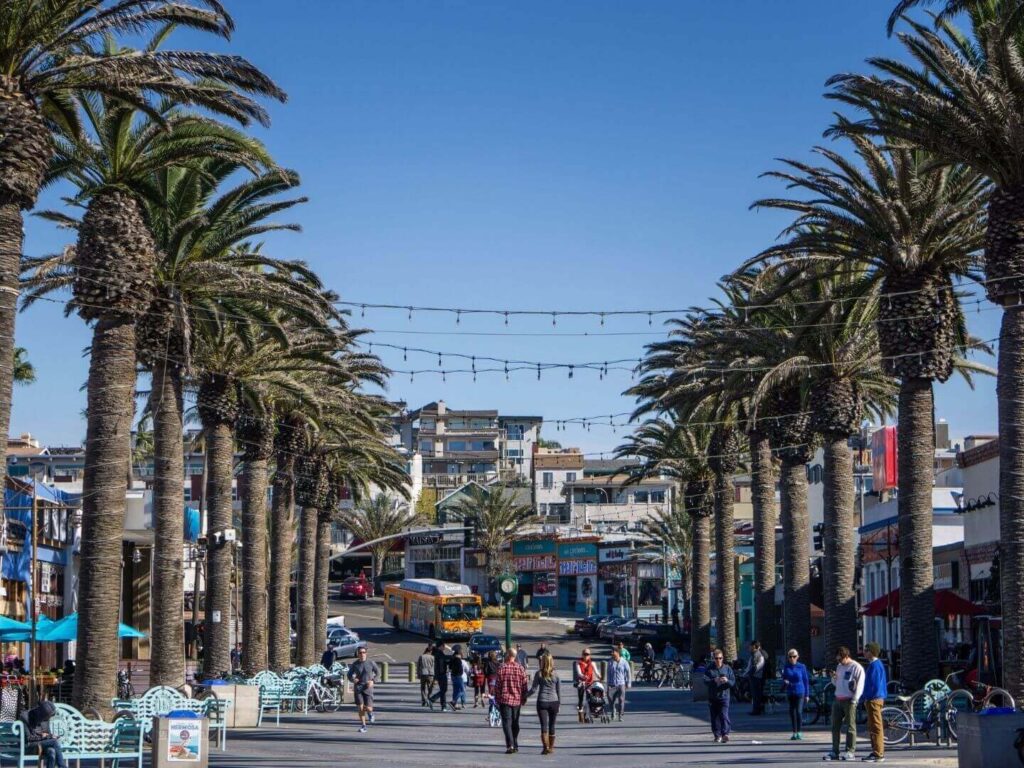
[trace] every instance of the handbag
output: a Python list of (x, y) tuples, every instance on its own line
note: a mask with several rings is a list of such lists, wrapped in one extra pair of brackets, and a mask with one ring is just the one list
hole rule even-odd
[(0, 691), (0, 721), (5, 722), (10, 722), (16, 720), (20, 711), (23, 709), (22, 702), (23, 691), (19, 686), (11, 685), (5, 685)]

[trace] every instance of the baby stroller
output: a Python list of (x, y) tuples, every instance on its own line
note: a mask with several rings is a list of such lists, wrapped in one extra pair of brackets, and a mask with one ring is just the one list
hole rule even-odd
[(585, 723), (593, 723), (596, 717), (603, 723), (609, 723), (611, 720), (607, 707), (605, 688), (601, 682), (595, 682), (587, 688), (586, 697)]
[(486, 719), (488, 726), (492, 728), (501, 726), (501, 715), (494, 694), (485, 694), (486, 704)]

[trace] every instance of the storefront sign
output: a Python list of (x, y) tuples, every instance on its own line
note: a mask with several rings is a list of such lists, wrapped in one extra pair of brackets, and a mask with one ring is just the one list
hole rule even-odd
[(201, 720), (197, 719), (171, 719), (168, 723), (168, 737), (166, 758), (168, 762), (199, 762), (201, 758), (202, 741)]
[(410, 534), (407, 539), (408, 545), (411, 546), (426, 546), (435, 545), (442, 540), (440, 533), (434, 532), (430, 533)]
[(563, 576), (588, 575), (597, 574), (597, 561), (589, 559), (587, 560), (563, 560), (559, 561), (559, 574)]
[(524, 555), (533, 555), (554, 554), (556, 551), (556, 543), (552, 540), (521, 540), (512, 542), (512, 553), (517, 556)]
[(526, 555), (513, 557), (513, 567), (517, 572), (536, 571), (552, 571), (556, 569), (557, 565), (557, 559), (554, 554), (545, 554), (543, 555)]
[(595, 543), (563, 543), (558, 545), (558, 554), (560, 559), (567, 560), (590, 558), (596, 559), (597, 555), (597, 548)]
[(641, 579), (661, 579), (663, 575), (661, 564), (647, 563), (639, 564), (637, 570), (637, 577)]
[(600, 549), (598, 553), (598, 559), (600, 563), (621, 562), (626, 561), (631, 556), (632, 552), (628, 546), (623, 546), (611, 548)]
[(577, 589), (577, 600), (586, 603), (592, 603), (596, 597), (596, 578), (592, 575), (585, 575), (583, 576), (578, 576)]
[(558, 577), (556, 572), (548, 572), (546, 573), (536, 573), (533, 577), (533, 595), (536, 597), (553, 597), (557, 596), (558, 586)]

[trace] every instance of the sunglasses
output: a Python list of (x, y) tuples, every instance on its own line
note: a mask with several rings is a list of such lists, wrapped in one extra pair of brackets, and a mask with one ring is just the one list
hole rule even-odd
[(796, 658), (799, 656), (796, 654), (789, 654), (788, 658)]
[(717, 660), (722, 660), (725, 658), (722, 656), (715, 656), (714, 658)]

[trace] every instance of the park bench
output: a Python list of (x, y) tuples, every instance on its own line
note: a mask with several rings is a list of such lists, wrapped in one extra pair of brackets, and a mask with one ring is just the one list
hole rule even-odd
[(258, 686), (260, 690), (260, 711), (258, 725), (262, 724), (264, 712), (274, 712), (276, 716), (276, 724), (279, 725), (281, 709), (287, 707), (294, 711), (308, 712), (308, 703), (309, 691), (313, 678), (306, 674), (293, 675), (289, 677), (282, 677), (271, 671), (263, 671), (247, 681), (247, 684)]
[[(62, 703), (54, 703), (57, 713), (49, 722), (49, 729), (59, 740), (65, 757), (69, 762), (100, 761), (105, 765), (110, 760), (112, 768), (121, 768), (122, 763), (143, 768), (143, 739), (150, 727), (150, 722), (127, 716), (120, 717), (112, 723), (86, 718), (82, 713), (70, 706)], [(12, 761), (19, 768), (40, 763), (39, 750), (33, 745), (27, 744), (24, 726), (20, 721), (0, 722), (0, 762)]]
[(140, 697), (129, 699), (112, 699), (112, 706), (116, 712), (129, 712), (135, 717), (146, 722), (151, 722), (153, 717), (165, 716), (172, 711), (186, 710), (208, 718), (210, 722), (210, 730), (217, 732), (218, 743), (222, 751), (226, 749), (227, 723), (227, 711), (231, 704), (229, 700), (219, 699), (212, 690), (208, 698), (198, 699), (188, 698), (176, 689), (166, 686), (160, 686), (149, 689)]

